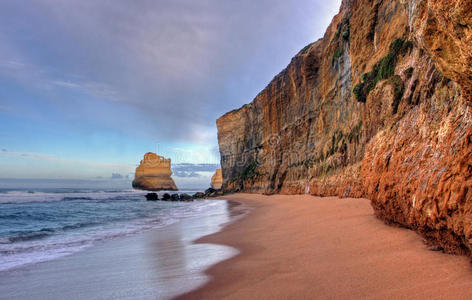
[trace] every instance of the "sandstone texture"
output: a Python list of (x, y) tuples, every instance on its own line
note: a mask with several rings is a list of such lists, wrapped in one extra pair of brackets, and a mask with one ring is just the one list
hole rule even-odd
[(472, 247), (472, 0), (345, 0), (323, 38), (302, 49), (292, 60), (251, 103), (226, 114), (217, 120), (224, 190), (228, 192), (240, 191), (270, 194), (276, 193), (369, 198), (376, 214), (386, 222), (398, 224), (415, 230), (424, 236), (426, 240), (448, 252), (470, 254)]
[(211, 179), (211, 187), (216, 190), (220, 190), (222, 187), (223, 182), (222, 171), (221, 169), (217, 169)]
[(153, 191), (168, 190), (178, 190), (172, 178), (171, 177), (172, 173), (171, 168), (171, 159), (167, 159), (154, 153), (149, 152), (144, 155), (144, 159), (140, 161), (140, 165), (136, 169), (135, 178), (132, 184), (133, 188), (143, 190)]

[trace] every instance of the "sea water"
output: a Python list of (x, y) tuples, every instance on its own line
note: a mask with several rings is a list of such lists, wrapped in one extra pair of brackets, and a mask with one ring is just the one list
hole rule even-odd
[[(221, 201), (202, 200), (191, 202), (151, 202), (144, 199), (145, 192), (125, 189), (46, 188), (36, 189), (0, 189), (0, 271), (10, 270), (23, 266), (51, 260), (78, 252), (100, 242), (120, 237), (136, 234), (150, 229), (163, 227), (176, 222), (180, 219), (194, 216), (203, 210), (207, 213), (217, 209), (226, 204)], [(193, 193), (197, 190), (179, 192)]]

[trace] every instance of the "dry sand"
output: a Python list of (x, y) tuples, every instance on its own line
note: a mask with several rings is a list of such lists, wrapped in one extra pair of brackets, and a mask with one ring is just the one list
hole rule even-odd
[(395, 299), (472, 299), (472, 267), (468, 258), (429, 251), (419, 235), (407, 229), (388, 226), (374, 216), (368, 199), (319, 198), (307, 196), (270, 196), (238, 194), (224, 197), (247, 205), (253, 208), (247, 217), (226, 227), (223, 231), (200, 239), (197, 243), (212, 243), (228, 245), (240, 249), (242, 254), (211, 267), (207, 273), (214, 279), (202, 288), (181, 297), (187, 299), (325, 299), (333, 298), (350, 299), (354, 298)]

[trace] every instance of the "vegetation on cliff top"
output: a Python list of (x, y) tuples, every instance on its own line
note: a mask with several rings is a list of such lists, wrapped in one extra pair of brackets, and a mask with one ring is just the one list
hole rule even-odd
[(299, 54), (305, 54), (314, 43), (315, 42), (311, 43), (307, 45), (303, 48), (300, 50)]

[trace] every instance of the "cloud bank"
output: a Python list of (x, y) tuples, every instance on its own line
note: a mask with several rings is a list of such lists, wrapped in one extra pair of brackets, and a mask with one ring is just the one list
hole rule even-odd
[[(249, 102), (289, 61), (303, 46), (319, 38), (333, 15), (339, 9), (340, 1), (302, 0), (245, 0), (237, 1), (205, 0), (82, 1), (62, 0), (42, 0), (29, 2), (6, 0), (0, 2), (0, 76), (13, 80), (47, 97), (50, 106), (57, 105), (65, 113), (83, 114), (89, 122), (103, 123), (129, 133), (139, 133), (154, 139), (170, 141), (187, 141), (197, 143), (216, 143), (215, 119), (225, 112)], [(78, 101), (70, 101), (71, 96), (78, 97)], [(121, 109), (102, 109), (108, 107), (120, 107)]]

